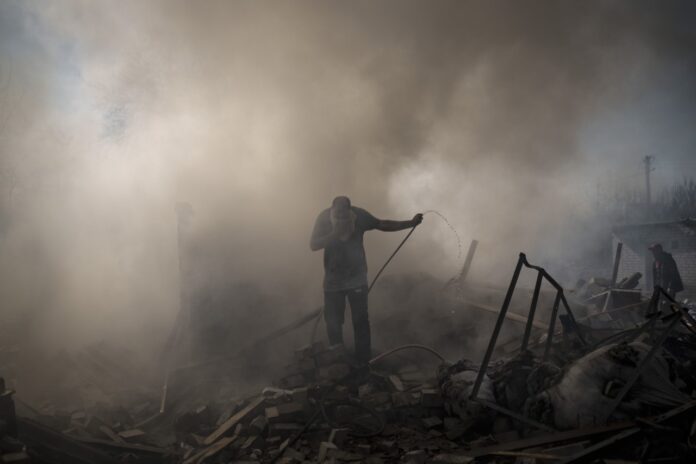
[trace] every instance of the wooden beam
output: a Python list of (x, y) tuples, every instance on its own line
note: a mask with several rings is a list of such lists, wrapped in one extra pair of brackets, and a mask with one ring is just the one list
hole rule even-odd
[(458, 281), (460, 284), (464, 282), (470, 270), (471, 266), (476, 250), (478, 242), (475, 238), (471, 243), (469, 247), (465, 261), (459, 276)]
[(248, 416), (248, 415), (261, 406), (264, 401), (264, 397), (261, 396), (254, 399), (245, 407), (227, 420), (202, 442), (206, 445), (212, 444), (238, 423)]
[[(500, 314), (500, 308), (495, 307), (479, 303), (458, 299), (457, 301), (468, 306), (495, 314)], [(526, 325), (528, 318), (517, 313), (512, 312), (508, 310), (505, 315), (506, 318)], [(547, 331), (549, 326), (541, 322), (535, 320), (532, 324), (534, 328), (540, 329), (546, 331)]]
[(614, 288), (616, 286), (621, 258), (623, 244), (622, 242), (618, 242), (617, 246), (613, 265), (613, 269), (611, 283), (611, 288)]

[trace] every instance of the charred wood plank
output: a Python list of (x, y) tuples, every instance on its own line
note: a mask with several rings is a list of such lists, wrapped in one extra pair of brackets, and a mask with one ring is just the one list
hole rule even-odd
[(227, 420), (202, 442), (206, 445), (211, 445), (237, 424), (262, 405), (264, 401), (264, 397), (258, 397), (250, 401), (248, 405)]

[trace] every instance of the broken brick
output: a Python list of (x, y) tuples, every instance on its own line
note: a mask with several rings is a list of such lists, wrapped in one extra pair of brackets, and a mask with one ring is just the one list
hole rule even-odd
[(328, 458), (333, 457), (333, 452), (338, 450), (338, 448), (335, 444), (328, 442), (322, 442), (320, 445), (318, 457), (318, 462), (322, 462)]
[(433, 408), (443, 407), (444, 403), (443, 397), (438, 390), (434, 389), (422, 389), (421, 392), (421, 402), (422, 406), (426, 407)]
[(424, 450), (415, 450), (407, 452), (401, 459), (405, 464), (425, 464), (427, 459), (427, 455)]
[(350, 367), (345, 363), (340, 363), (322, 367), (317, 368), (317, 378), (324, 380), (339, 380), (347, 376), (350, 372)]
[(344, 443), (348, 436), (349, 429), (345, 428), (333, 428), (329, 436), (328, 441), (334, 444), (338, 447), (343, 447)]
[(398, 392), (402, 392), (404, 391), (404, 387), (403, 383), (399, 377), (400, 376), (394, 375), (389, 375), (388, 379), (393, 389)]
[(347, 356), (345, 346), (341, 344), (333, 345), (326, 349), (320, 352), (316, 352), (313, 357), (318, 367), (324, 367), (336, 364), (342, 364), (346, 362)]
[(423, 418), (421, 421), (425, 427), (429, 429), (432, 428), (437, 427), (443, 424), (443, 420), (438, 417), (426, 417), (428, 418)]

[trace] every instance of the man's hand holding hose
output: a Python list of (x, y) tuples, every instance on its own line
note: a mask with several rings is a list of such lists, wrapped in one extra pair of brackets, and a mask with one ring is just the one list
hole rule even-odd
[(419, 213), (415, 215), (412, 220), (412, 227), (415, 227), (421, 224), (423, 220), (423, 214), (421, 213)]

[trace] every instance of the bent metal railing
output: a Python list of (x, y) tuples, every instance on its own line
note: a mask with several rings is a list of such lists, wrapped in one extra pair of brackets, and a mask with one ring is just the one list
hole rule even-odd
[[(559, 308), (562, 303), (568, 315), (568, 321), (572, 329), (584, 346), (588, 346), (580, 330), (564, 295), (562, 287), (543, 268), (529, 264), (524, 253), (520, 253), (514, 273), (476, 379), (470, 398), (497, 411), (540, 429), (548, 430), (552, 428), (500, 406), (477, 398), (509, 306), (523, 266), (538, 272), (522, 343), (521, 350), (525, 350), (528, 345), (542, 283), (545, 278), (557, 291), (550, 319), (547, 337), (544, 350), (544, 360), (548, 358)], [(646, 317), (648, 321), (638, 330), (640, 334), (650, 329), (654, 340), (652, 348), (643, 358), (629, 379), (614, 398), (602, 417), (600, 422), (606, 422), (632, 387), (650, 361), (657, 353), (678, 322), (681, 321), (688, 329), (696, 334), (696, 321), (685, 307), (676, 301), (674, 297), (662, 288), (656, 285), (647, 307)], [(663, 322), (664, 327), (659, 336), (655, 333), (658, 322)], [(667, 315), (663, 314), (662, 310), (666, 306), (671, 310)], [(666, 305), (661, 304), (664, 298)]]
[(470, 396), (471, 400), (476, 400), (491, 357), (495, 349), (500, 331), (505, 320), (507, 312), (523, 266), (538, 272), (521, 346), (521, 350), (526, 350), (529, 342), (542, 283), (545, 280), (557, 290), (550, 318), (544, 352), (544, 361), (548, 358), (552, 344), (559, 307), (562, 303), (568, 317), (568, 321), (581, 343), (586, 347), (587, 343), (578, 327), (574, 316), (565, 297), (563, 288), (546, 270), (541, 267), (530, 264), (525, 254), (521, 252), (497, 320)]

